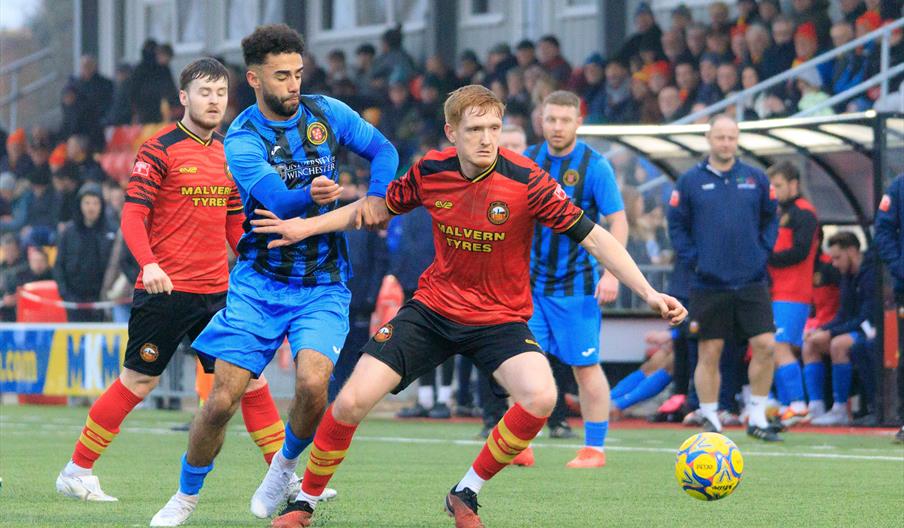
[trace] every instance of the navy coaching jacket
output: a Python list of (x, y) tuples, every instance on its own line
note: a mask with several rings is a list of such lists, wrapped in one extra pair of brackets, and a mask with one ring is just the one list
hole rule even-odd
[(711, 167), (705, 158), (679, 178), (670, 200), (668, 212), (669, 233), (678, 258), (689, 263), (694, 272), (691, 288), (724, 290), (741, 288), (753, 284), (767, 282), (767, 260), (777, 237), (778, 229), (777, 202), (766, 175), (760, 170), (737, 160), (729, 171), (722, 173)]
[(874, 240), (879, 256), (888, 268), (895, 281), (895, 293), (904, 294), (904, 173), (893, 181), (882, 198), (879, 208), (875, 216), (875, 233)]

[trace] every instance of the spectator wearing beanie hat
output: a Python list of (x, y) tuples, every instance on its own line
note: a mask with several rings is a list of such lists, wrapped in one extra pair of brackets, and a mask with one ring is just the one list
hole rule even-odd
[(59, 198), (51, 184), (51, 171), (49, 165), (37, 166), (29, 176), (30, 188), (25, 192), (30, 195), (28, 210), (26, 218), (26, 225), (22, 231), (22, 238), (26, 245), (35, 245), (42, 246), (54, 244), (57, 237), (59, 202)]
[(22, 128), (17, 128), (11, 132), (7, 138), (6, 143), (7, 155), (0, 162), (0, 172), (9, 172), (17, 178), (26, 178), (35, 165), (27, 154), (27, 142), (25, 130)]
[[(817, 68), (808, 68), (796, 76), (796, 86), (801, 95), (798, 104), (798, 110), (803, 111), (807, 110), (829, 99), (829, 95), (822, 91), (822, 80)], [(832, 108), (826, 108), (811, 115), (817, 116), (834, 115)]]

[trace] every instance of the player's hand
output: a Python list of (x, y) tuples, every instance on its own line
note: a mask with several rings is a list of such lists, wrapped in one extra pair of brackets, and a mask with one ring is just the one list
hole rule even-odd
[(654, 291), (646, 297), (647, 304), (663, 318), (669, 321), (670, 325), (676, 326), (682, 323), (687, 316), (687, 309), (674, 297)]
[(366, 196), (358, 208), (356, 223), (356, 229), (363, 227), (373, 230), (385, 229), (388, 223), (391, 218), (391, 214), (385, 203), (385, 198), (374, 196)]
[(319, 205), (324, 205), (332, 202), (338, 199), (343, 190), (337, 183), (324, 176), (318, 176), (310, 183), (310, 191), (312, 199)]
[(297, 217), (292, 219), (286, 220), (279, 219), (275, 214), (267, 210), (261, 209), (255, 209), (255, 214), (264, 218), (256, 218), (250, 221), (254, 232), (264, 234), (276, 234), (282, 237), (268, 242), (268, 248), (271, 249), (286, 246), (296, 243), (309, 237), (312, 234), (308, 228), (308, 221)]
[(617, 279), (613, 274), (606, 270), (597, 285), (594, 296), (596, 299), (600, 307), (616, 300), (619, 288), (619, 283)]
[(173, 290), (173, 285), (171, 280), (168, 276), (157, 263), (151, 263), (144, 266), (143, 270), (142, 281), (146, 291), (150, 294), (158, 294), (163, 293), (170, 294)]

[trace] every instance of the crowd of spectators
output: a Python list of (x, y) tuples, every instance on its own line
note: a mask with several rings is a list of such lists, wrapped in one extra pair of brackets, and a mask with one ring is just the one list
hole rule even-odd
[[(841, 17), (831, 21), (827, 0), (792, 0), (790, 10), (782, 11), (779, 0), (742, 0), (736, 3), (736, 17), (724, 1), (708, 5), (708, 20), (696, 20), (685, 5), (672, 10), (667, 30), (662, 30), (648, 4), (642, 2), (633, 14), (633, 31), (621, 48), (608, 56), (593, 52), (581, 65), (572, 65), (562, 56), (559, 41), (554, 34), (515, 43), (497, 43), (484, 58), (466, 48), (451, 66), (436, 54), (419, 64), (405, 48), (400, 27), (387, 30), (376, 45), (361, 44), (350, 58), (339, 48), (328, 53), (324, 61), (305, 53), (303, 92), (329, 94), (346, 102), (378, 127), (399, 150), (403, 171), (419, 154), (444, 145), (442, 104), (447, 93), (464, 84), (482, 83), (507, 103), (506, 124), (522, 126), (530, 144), (540, 140), (539, 101), (556, 89), (570, 89), (582, 98), (585, 124), (669, 123), (875, 29), (901, 14), (900, 0), (840, 0)], [(120, 275), (134, 280), (134, 265), (117, 234), (125, 184), (107, 175), (95, 156), (104, 150), (109, 126), (162, 123), (182, 117), (171, 65), (173, 49), (148, 39), (143, 46), (138, 65), (118, 64), (113, 81), (99, 74), (95, 57), (85, 56), (61, 92), (62, 120), (55, 132), (40, 127), (3, 133), (0, 155), (0, 283), (2, 321), (15, 316), (15, 287), (48, 273), (39, 260), (53, 261), (53, 276), (65, 301), (96, 301), (122, 294)], [(785, 116), (810, 107), (877, 73), (879, 67), (877, 46), (865, 45), (743, 103), (745, 117), (751, 119)], [(631, 225), (630, 251), (641, 264), (668, 264), (672, 258), (662, 209), (670, 185), (643, 186), (660, 175), (653, 164), (614, 148), (606, 153), (615, 168)], [(225, 125), (255, 99), (240, 67), (231, 65), (230, 104)], [(875, 91), (822, 112), (861, 110), (872, 106)], [(342, 160), (355, 184), (367, 180), (367, 167), (352, 158)], [(893, 38), (892, 63), (904, 62), (904, 42), (899, 31)], [(95, 320), (104, 314), (72, 311), (70, 317)]]

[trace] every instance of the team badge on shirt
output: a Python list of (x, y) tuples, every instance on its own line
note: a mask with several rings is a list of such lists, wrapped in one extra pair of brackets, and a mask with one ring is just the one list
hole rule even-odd
[(565, 171), (562, 177), (562, 181), (565, 185), (570, 186), (575, 186), (579, 182), (580, 178), (580, 174), (577, 170), (571, 169)]
[(891, 199), (889, 195), (885, 194), (882, 198), (879, 205), (879, 209), (883, 212), (888, 212), (890, 208), (891, 204)]
[(328, 133), (324, 124), (320, 122), (313, 122), (306, 128), (306, 137), (313, 145), (322, 145), (327, 139)]
[(392, 337), (393, 333), (393, 326), (390, 324), (386, 324), (377, 331), (373, 338), (377, 343), (383, 343), (387, 341)]
[(141, 346), (140, 352), (140, 356), (143, 361), (150, 363), (156, 361), (159, 356), (159, 351), (157, 346), (152, 343), (146, 343)]
[(133, 175), (144, 177), (148, 177), (150, 172), (150, 166), (147, 162), (141, 161), (136, 161), (133, 167), (132, 174)]
[(506, 222), (509, 217), (509, 209), (506, 203), (502, 202), (492, 202), (489, 207), (487, 213), (487, 217), (490, 222), (495, 225), (500, 225)]

